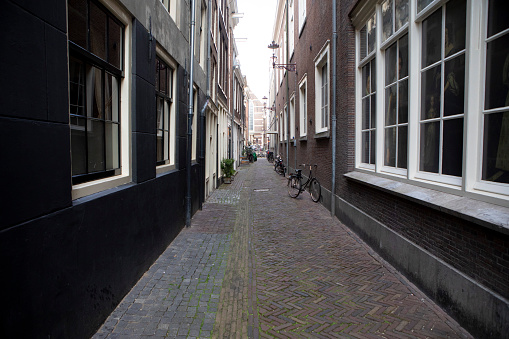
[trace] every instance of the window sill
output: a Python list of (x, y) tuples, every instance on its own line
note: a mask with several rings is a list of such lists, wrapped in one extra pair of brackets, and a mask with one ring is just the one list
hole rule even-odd
[(301, 136), (299, 140), (299, 141), (303, 142), (301, 141), (307, 141), (307, 135), (303, 136)]
[(509, 235), (509, 208), (473, 199), (422, 187), (389, 179), (376, 176), (371, 174), (354, 171), (343, 175), (348, 179), (394, 195), (454, 216), (463, 219), (504, 234)]
[(328, 130), (321, 132), (315, 134), (314, 139), (321, 139), (330, 138), (330, 134)]

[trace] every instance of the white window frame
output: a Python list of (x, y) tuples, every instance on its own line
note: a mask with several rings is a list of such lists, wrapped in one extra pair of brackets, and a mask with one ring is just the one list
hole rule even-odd
[(191, 159), (192, 161), (196, 161), (197, 155), (197, 130), (198, 132), (197, 124), (198, 106), (197, 108), (198, 102), (198, 95), (197, 90), (198, 90), (196, 86), (192, 86), (194, 87), (193, 94), (193, 108), (192, 129), (192, 142)]
[[(509, 207), (509, 184), (482, 181), (484, 105), (484, 86), (486, 74), (486, 36), (488, 13), (488, 0), (477, 1), (467, 0), (465, 62), (465, 109), (464, 116), (463, 173), (462, 177), (454, 177), (436, 174), (419, 171), (420, 122), (421, 92), (421, 63), (422, 21), (448, 1), (444, 0), (435, 0), (418, 14), (415, 0), (409, 0), (409, 23), (403, 26), (382, 43), (381, 20), (381, 4), (373, 0), (351, 18), (356, 28), (355, 57), (356, 62), (355, 97), (356, 122), (355, 129), (356, 140), (355, 147), (355, 169), (364, 172), (373, 173), (380, 176), (422, 187), (471, 198)], [(385, 95), (383, 95), (384, 83), (385, 55), (384, 50), (407, 33), (409, 41), (408, 49), (409, 77), (408, 100), (408, 168), (406, 172), (392, 171), (383, 165), (383, 151), (384, 137), (382, 132), (384, 128)], [(377, 107), (376, 166), (361, 163), (362, 85), (362, 67), (374, 58), (376, 58), (377, 78)], [(376, 46), (374, 51), (360, 61), (360, 30), (374, 12), (377, 17)]]
[(132, 45), (131, 41), (132, 37), (132, 23), (131, 16), (119, 5), (115, 2), (108, 2), (100, 0), (101, 4), (105, 6), (114, 16), (124, 24), (124, 58), (123, 62), (124, 68), (124, 77), (121, 81), (120, 88), (120, 122), (121, 120), (120, 130), (121, 174), (115, 176), (92, 181), (72, 186), (72, 190), (71, 194), (73, 200), (119, 186), (128, 183), (132, 181), (131, 158), (131, 121), (130, 117), (131, 107), (131, 83)]
[(289, 46), (289, 60), (291, 59), (294, 53), (294, 46), (295, 36), (294, 38), (295, 32), (295, 19), (294, 21), (295, 13), (294, 15), (295, 9), (294, 4), (294, 0), (289, 0), (289, 42), (288, 40)]
[[(315, 64), (315, 132), (316, 134), (325, 132), (329, 131), (330, 126), (329, 122), (330, 118), (330, 82), (331, 78), (330, 76), (331, 72), (330, 61), (330, 41), (328, 39), (317, 55), (314, 60)], [(328, 75), (327, 84), (327, 103), (328, 115), (327, 122), (325, 126), (322, 120), (322, 100), (323, 96), (322, 89), (322, 69), (324, 65), (327, 65), (327, 77)]]
[(308, 103), (307, 96), (307, 74), (305, 74), (299, 83), (299, 125), (300, 137), (304, 137), (307, 136), (307, 107)]
[(290, 130), (289, 137), (291, 140), (296, 138), (296, 128), (295, 109), (295, 92), (291, 94), (290, 101), (290, 108), (289, 112)]
[(306, 11), (306, 1), (308, 0), (299, 0), (298, 8), (299, 14), (298, 20), (299, 22), (299, 36), (301, 33), (303, 28), (306, 21), (307, 14)]
[(156, 46), (156, 52), (157, 56), (163, 60), (167, 65), (173, 69), (172, 76), (172, 91), (171, 96), (173, 101), (169, 110), (169, 153), (169, 163), (164, 165), (156, 166), (156, 173), (159, 174), (167, 172), (171, 170), (175, 169), (176, 147), (176, 104), (175, 100), (176, 96), (176, 82), (177, 64), (164, 50), (158, 43)]

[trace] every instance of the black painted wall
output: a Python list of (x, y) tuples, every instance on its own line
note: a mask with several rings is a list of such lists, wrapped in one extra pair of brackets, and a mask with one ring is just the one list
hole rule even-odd
[[(135, 283), (183, 228), (185, 219), (184, 201), (186, 182), (185, 162), (187, 121), (186, 72), (181, 66), (178, 70), (177, 92), (178, 138), (178, 164), (176, 170), (156, 176), (155, 166), (156, 152), (154, 73), (155, 69), (155, 41), (150, 52), (147, 29), (133, 19), (132, 80), (132, 183), (72, 201), (70, 142), (68, 107), (68, 78), (66, 26), (66, 1), (2, 0), (0, 4), (0, 73), (0, 176), (3, 180), (0, 186), (0, 287), (4, 294), (0, 314), (0, 332), (2, 337), (31, 338), (87, 338), (91, 336)], [(199, 206), (200, 163), (193, 165), (193, 214)]]

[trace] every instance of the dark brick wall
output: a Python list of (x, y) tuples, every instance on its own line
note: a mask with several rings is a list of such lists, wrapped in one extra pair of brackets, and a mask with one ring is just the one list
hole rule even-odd
[[(289, 90), (290, 96), (295, 92), (295, 119), (297, 146), (297, 164), (318, 164), (317, 176), (322, 186), (330, 190), (332, 170), (331, 151), (332, 142), (329, 138), (315, 139), (315, 90), (314, 59), (324, 45), (332, 36), (332, 14), (330, 1), (313, 1), (307, 0), (307, 17), (305, 25), (299, 37), (298, 21), (296, 23), (294, 40), (295, 44), (294, 53), (290, 63), (297, 63), (297, 74), (289, 71)], [(307, 75), (307, 141), (299, 141), (300, 135), (299, 94), (298, 83), (306, 73)], [(279, 93), (277, 100), (277, 113), (283, 110), (288, 98), (286, 90), (286, 77), (278, 89)], [(289, 146), (289, 163), (291, 168), (295, 168), (295, 147)], [(280, 147), (283, 158), (286, 162), (286, 144), (281, 143)], [(297, 6), (293, 6), (297, 12), (293, 15), (298, 18)], [(306, 175), (307, 170), (303, 170)], [(329, 118), (329, 127), (331, 123)]]
[(358, 0), (338, 1), (338, 42), (337, 123), (336, 194), (351, 204), (398, 233), (407, 238), (486, 287), (507, 298), (509, 297), (509, 236), (488, 229), (478, 225), (433, 209), (409, 201), (367, 186), (346, 179), (343, 174), (354, 170), (355, 150), (355, 31), (348, 14)]

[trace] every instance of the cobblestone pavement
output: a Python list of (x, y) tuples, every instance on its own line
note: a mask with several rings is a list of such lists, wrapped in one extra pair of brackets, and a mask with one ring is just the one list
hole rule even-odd
[(224, 185), (212, 193), (201, 210), (194, 215), (190, 228), (184, 229), (109, 317), (93, 338), (340, 338), (472, 338), (466, 331), (335, 218), (322, 206), (311, 201), (309, 194), (304, 193), (296, 199), (289, 198), (286, 189), (286, 180), (274, 172), (271, 166), (264, 158), (255, 163), (241, 168), (231, 185)]

